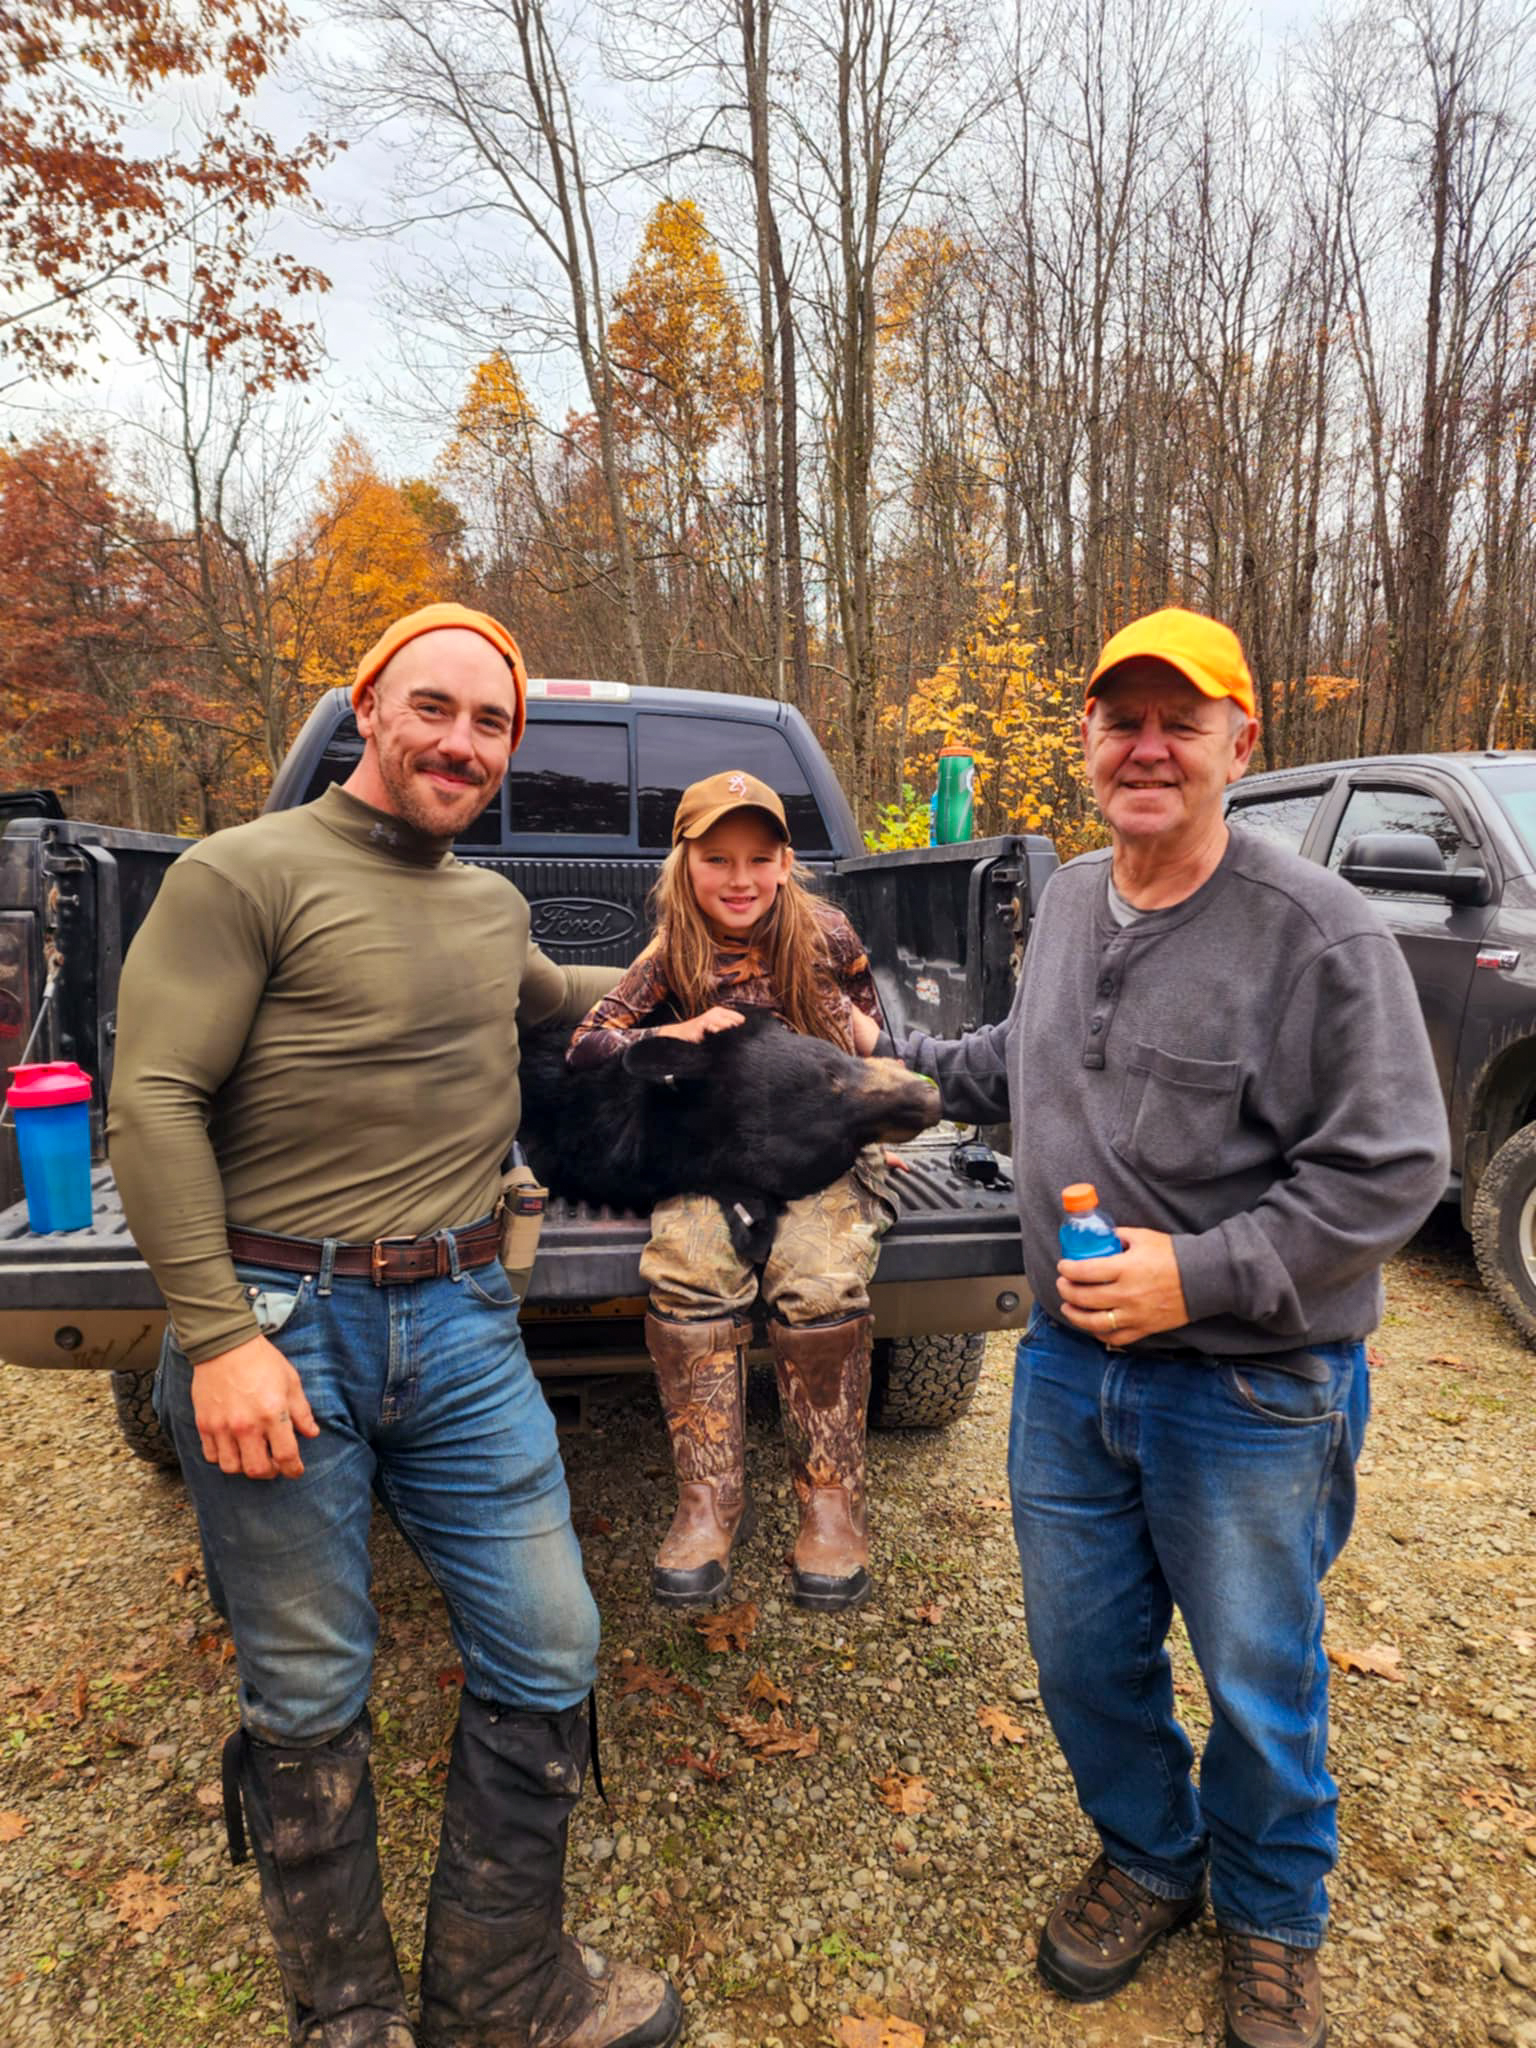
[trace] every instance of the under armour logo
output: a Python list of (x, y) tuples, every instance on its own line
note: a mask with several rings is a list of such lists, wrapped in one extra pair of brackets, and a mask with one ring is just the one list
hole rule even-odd
[(733, 773), (728, 777), (727, 786), (729, 794), (739, 796), (747, 793), (747, 778), (742, 773)]

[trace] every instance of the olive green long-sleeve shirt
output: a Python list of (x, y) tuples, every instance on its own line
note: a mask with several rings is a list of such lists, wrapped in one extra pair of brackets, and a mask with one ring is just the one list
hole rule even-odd
[(218, 833), (189, 850), (171, 868), (124, 964), (108, 1131), (111, 1158), (129, 1226), (166, 1299), (180, 1344), (195, 1363), (257, 1334), (226, 1245), (227, 1226), (360, 1242), (460, 1227), (490, 1212), (499, 1192), (499, 1168), (520, 1123), (519, 1030), (551, 1021), (573, 1026), (617, 978), (617, 969), (557, 967), (530, 939), (528, 903), (504, 878), (458, 861), (439, 843), (333, 787), (315, 803)]

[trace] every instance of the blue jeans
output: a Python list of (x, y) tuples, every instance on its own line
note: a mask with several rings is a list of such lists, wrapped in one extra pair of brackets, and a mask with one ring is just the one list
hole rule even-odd
[[(1018, 1350), (1008, 1461), (1030, 1636), (1047, 1713), (1108, 1859), (1153, 1892), (1172, 1899), (1193, 1893), (1208, 1868), (1214, 1912), (1221, 1926), (1306, 1948), (1321, 1944), (1327, 1920), (1326, 1878), (1337, 1856), (1337, 1788), (1326, 1767), (1328, 1669), (1322, 1646), (1324, 1606), (1319, 1583), (1348, 1538), (1370, 1393), (1362, 1343), (1313, 1346), (1328, 1375), (1318, 1385), (1247, 1360), (1192, 1361), (1112, 1351), (1036, 1312)], [(1210, 1698), (1212, 1722), (1195, 1791), (1192, 1748), (1175, 1715), (1167, 1635), (1177, 1602)]]
[(191, 1400), (193, 1370), (168, 1333), (156, 1382), (156, 1411), (174, 1441), (197, 1512), (210, 1597), (229, 1622), (236, 1647), (243, 1723), (258, 1739), (290, 1747), (318, 1744), (348, 1726), (367, 1700), (378, 1619), (370, 1597), (369, 1524), (375, 1494), (442, 1590), (468, 1690), (483, 1699), (528, 1711), (556, 1713), (581, 1701), (594, 1684), (599, 1618), (586, 1583), (552, 1416), (532, 1373), (518, 1324), (517, 1301), (500, 1264), (413, 1284), (375, 1288), (369, 1280), (299, 1276), (241, 1264), (236, 1269), (276, 1343), (297, 1370), (322, 1433), (300, 1441), (303, 1477), (259, 1480), (224, 1473), (203, 1457)]

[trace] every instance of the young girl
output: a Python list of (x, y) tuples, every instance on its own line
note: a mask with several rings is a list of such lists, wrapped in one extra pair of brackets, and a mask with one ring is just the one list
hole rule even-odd
[[(760, 1278), (736, 1253), (714, 1198), (679, 1195), (656, 1206), (641, 1270), (651, 1293), (645, 1338), (657, 1373), (679, 1487), (678, 1508), (653, 1570), (653, 1597), (673, 1607), (708, 1606), (729, 1596), (734, 1547), (753, 1532), (744, 1465), (745, 1377), (751, 1305), (760, 1288), (766, 1303), (799, 1518), (791, 1582), (796, 1604), (828, 1612), (857, 1607), (869, 1597), (865, 1480), (865, 1415), (869, 1389), (872, 1324), (868, 1291), (882, 1235), (894, 1217), (883, 1151), (870, 1146), (847, 1174), (817, 1194), (788, 1204)], [(783, 804), (771, 787), (743, 772), (723, 772), (685, 789), (673, 820), (673, 847), (655, 887), (656, 935), (615, 988), (591, 1009), (574, 1036), (568, 1058), (574, 1067), (608, 1058), (653, 1032), (695, 1041), (741, 1023), (740, 1007), (769, 1007), (793, 1028), (863, 1054), (873, 1050), (879, 1027), (878, 1005), (864, 949), (841, 911), (809, 895), (796, 875)]]

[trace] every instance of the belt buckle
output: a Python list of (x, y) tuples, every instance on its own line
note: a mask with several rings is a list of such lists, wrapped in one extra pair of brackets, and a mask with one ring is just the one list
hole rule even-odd
[(415, 1237), (399, 1236), (379, 1238), (373, 1241), (370, 1250), (370, 1277), (372, 1286), (379, 1287), (395, 1284), (386, 1277), (385, 1264), (388, 1249), (413, 1246), (418, 1242)]

